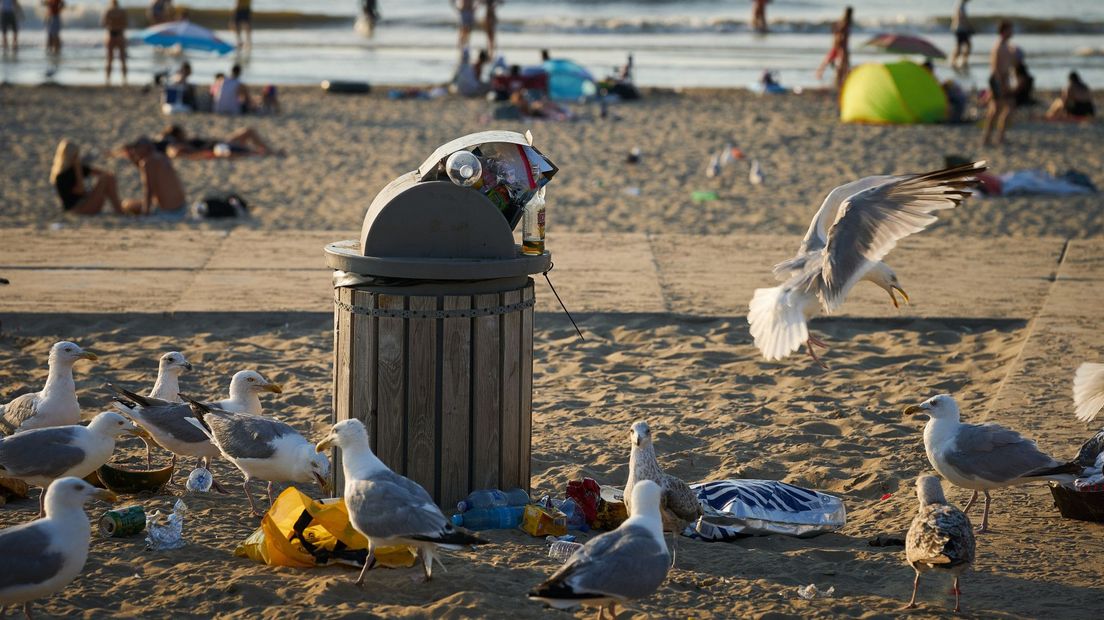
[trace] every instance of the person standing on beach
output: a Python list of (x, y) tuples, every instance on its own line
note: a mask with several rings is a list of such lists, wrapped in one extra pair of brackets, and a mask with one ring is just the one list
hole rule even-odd
[(1012, 86), (1014, 68), (1016, 64), (1016, 50), (1011, 41), (1014, 26), (1007, 20), (1001, 20), (998, 27), (999, 37), (990, 54), (990, 70), (989, 83), (990, 93), (988, 109), (984, 130), (983, 144), (987, 146), (991, 144), (992, 133), (995, 125), (997, 129), (996, 145), (1003, 143), (1009, 117), (1015, 108), (1015, 93)]
[(816, 71), (816, 78), (820, 81), (827, 66), (834, 65), (836, 72), (836, 88), (840, 90), (850, 70), (849, 38), (853, 21), (853, 10), (852, 6), (847, 6), (841, 19), (833, 25), (833, 42), (830, 50)]
[(964, 72), (968, 71), (969, 56), (972, 50), (971, 39), (974, 32), (973, 28), (969, 21), (966, 11), (966, 4), (969, 0), (956, 0), (955, 9), (950, 23), (956, 39), (956, 46), (951, 58), (951, 67), (959, 68)]
[(496, 49), (495, 42), (497, 23), (497, 18), (496, 11), (497, 5), (500, 0), (484, 0), (485, 4), (485, 12), (484, 27), (487, 40), (487, 53), (493, 57)]
[(460, 22), (459, 31), (459, 47), (463, 48), (468, 47), (471, 32), (475, 22), (474, 9), (475, 0), (455, 0), (454, 6), (459, 13)]
[(239, 48), (243, 45), (242, 33), (243, 27), (246, 33), (247, 39), (246, 46), (251, 48), (251, 33), (252, 29), (251, 20), (251, 0), (236, 0), (232, 21), (232, 25), (237, 37), (237, 44)]
[(105, 44), (106, 52), (106, 83), (110, 85), (113, 59), (117, 53), (119, 59), (123, 85), (127, 83), (127, 46), (125, 31), (128, 25), (128, 17), (126, 11), (119, 6), (118, 0), (110, 0), (109, 8), (104, 13), (101, 22), (107, 32)]
[(22, 10), (19, 4), (18, 0), (0, 0), (0, 32), (2, 32), (3, 50), (6, 54), (9, 48), (8, 39), (8, 32), (11, 31), (12, 35), (12, 50), (18, 49), (18, 32), (19, 26), (18, 22), (22, 15)]
[(367, 26), (368, 31), (367, 36), (373, 36), (375, 27), (380, 17), (377, 0), (361, 0), (361, 12)]
[(758, 33), (765, 34), (768, 32), (768, 27), (766, 15), (766, 6), (771, 0), (752, 0), (753, 4), (753, 10), (751, 24), (753, 30)]
[(61, 23), (60, 13), (65, 6), (64, 0), (43, 0), (43, 4), (47, 10), (47, 14), (45, 23), (47, 34), (46, 52), (49, 54), (59, 55), (61, 51), (61, 41), (60, 37)]

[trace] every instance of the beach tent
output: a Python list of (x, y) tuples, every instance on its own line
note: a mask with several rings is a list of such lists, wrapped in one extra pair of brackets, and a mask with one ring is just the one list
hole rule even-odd
[(887, 64), (875, 63), (863, 64), (852, 71), (845, 81), (840, 96), (840, 117), (843, 122), (861, 122), (895, 124), (936, 123), (946, 119), (947, 100), (940, 84), (924, 67), (908, 60)]
[(581, 98), (595, 95), (597, 91), (595, 80), (590, 72), (578, 64), (566, 59), (551, 59), (543, 62), (543, 67), (548, 75), (548, 90), (550, 98), (556, 100), (576, 100)]

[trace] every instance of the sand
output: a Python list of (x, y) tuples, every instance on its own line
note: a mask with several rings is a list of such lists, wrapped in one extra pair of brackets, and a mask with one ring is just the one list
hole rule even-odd
[[(563, 315), (541, 310), (535, 319), (533, 493), (561, 492), (568, 480), (584, 475), (617, 485), (627, 477), (628, 427), (641, 417), (652, 423), (661, 464), (688, 480), (740, 477), (778, 479), (840, 495), (848, 506), (848, 524), (838, 532), (806, 541), (775, 536), (728, 543), (679, 542), (678, 564), (657, 594), (636, 604), (624, 617), (895, 617), (911, 591), (912, 574), (899, 547), (872, 547), (871, 537), (904, 533), (916, 507), (911, 483), (928, 468), (921, 444), (922, 419), (902, 416), (903, 406), (938, 392), (954, 392), (968, 419), (1018, 423), (1052, 453), (1070, 457), (1089, 432), (1072, 419), (1067, 372), (1103, 343), (1080, 288), (1101, 281), (1098, 239), (1010, 274), (1006, 265), (986, 264), (974, 299), (934, 300), (939, 279), (971, 269), (941, 247), (917, 242), (902, 267), (936, 311), (927, 317), (860, 315), (814, 324), (834, 344), (828, 373), (797, 357), (782, 363), (763, 363), (753, 347), (737, 300), (750, 297), (746, 274), (764, 266), (733, 265), (741, 280), (737, 291), (725, 277), (725, 244), (749, 239), (704, 237), (678, 269), (662, 273), (667, 311), (580, 311), (577, 318), (588, 339), (580, 343)], [(603, 232), (792, 234), (795, 246), (825, 188), (853, 176), (938, 167), (945, 152), (984, 156), (1003, 169), (1045, 165), (1101, 170), (1101, 128), (1034, 123), (1015, 130), (1009, 147), (981, 152), (974, 128), (841, 127), (833, 121), (829, 100), (818, 96), (764, 100), (736, 91), (657, 94), (646, 105), (617, 107), (619, 122), (535, 123), (538, 144), (563, 167), (549, 211), (554, 226), (593, 234), (593, 247), (602, 247)], [(524, 600), (523, 593), (556, 569), (543, 543), (519, 531), (489, 532), (493, 545), (444, 557), (445, 567), (428, 585), (413, 585), (408, 570), (374, 570), (363, 590), (350, 585), (356, 572), (338, 567), (310, 570), (270, 568), (231, 556), (235, 546), (254, 529), (236, 471), (219, 462), (214, 469), (233, 494), (189, 498), (188, 546), (175, 551), (145, 552), (141, 539), (94, 539), (86, 570), (68, 589), (38, 605), (42, 615), (88, 617), (569, 617)], [(231, 373), (249, 366), (286, 385), (284, 395), (265, 395), (266, 410), (316, 439), (326, 431), (330, 413), (332, 316), (322, 312), (61, 313), (6, 313), (0, 335), (0, 394), (5, 398), (42, 385), (44, 352), (59, 338), (78, 338), (102, 358), (76, 367), (81, 404), (90, 415), (105, 408), (104, 381), (143, 387), (152, 382), (158, 356), (169, 348), (184, 351), (197, 369), (182, 378), (182, 390), (208, 397), (221, 394)], [(284, 117), (248, 121), (291, 153), (287, 158), (178, 163), (190, 192), (235, 188), (257, 203), (256, 229), (355, 229), (370, 198), (391, 176), (415, 166), (432, 147), (459, 133), (478, 130), (483, 104), (456, 101), (390, 102), (382, 97), (324, 98), (311, 91), (287, 89)], [(1058, 519), (1045, 484), (995, 492), (993, 532), (980, 540), (977, 570), (963, 577), (965, 617), (1084, 618), (1100, 605), (1101, 525)], [(1, 88), (2, 146), (10, 152), (0, 193), (0, 226), (46, 226), (60, 218), (45, 176), (55, 139), (65, 134), (101, 149), (159, 125), (151, 96), (131, 90)], [(1104, 205), (1092, 198), (972, 200), (929, 234), (958, 238), (1101, 236)], [(751, 190), (732, 167), (720, 181), (703, 178), (708, 153), (730, 139), (765, 163), (768, 186)], [(920, 617), (944, 617), (953, 605), (947, 580), (928, 578), (922, 583)], [(567, 292), (595, 289), (585, 266), (565, 260), (560, 282)], [(86, 232), (93, 247), (111, 240), (100, 228), (134, 224), (104, 218), (64, 223)], [(0, 528), (33, 518), (34, 499), (0, 507)], [(1014, 388), (1021, 374), (1050, 381), (1043, 401)], [(678, 282), (696, 269), (709, 275), (715, 297)], [(190, 130), (227, 131), (233, 122), (205, 117), (186, 120)], [(811, 583), (836, 590), (831, 599), (800, 600), (796, 588)], [(718, 189), (723, 200), (694, 207), (688, 191)], [(620, 162), (634, 144), (644, 149), (644, 164), (634, 169)], [(174, 496), (140, 498), (148, 511), (170, 509)], [(681, 247), (660, 236), (646, 241), (657, 256)], [(1065, 294), (1047, 294), (1063, 281), (1054, 262), (1072, 265)], [(130, 440), (117, 459), (136, 464), (143, 450)], [(754, 238), (769, 266), (780, 243)], [(942, 251), (943, 271), (924, 275), (922, 263)], [(643, 284), (625, 264), (623, 287)], [(128, 170), (122, 182), (133, 193), (136, 179)], [(952, 500), (965, 501), (967, 492), (948, 488)], [(621, 193), (628, 186), (641, 187), (640, 198)]]

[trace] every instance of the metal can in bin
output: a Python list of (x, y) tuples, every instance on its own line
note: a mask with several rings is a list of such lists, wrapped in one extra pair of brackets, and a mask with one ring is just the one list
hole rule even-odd
[(140, 533), (146, 528), (146, 517), (144, 509), (140, 504), (107, 511), (99, 520), (99, 530), (106, 537), (125, 537)]

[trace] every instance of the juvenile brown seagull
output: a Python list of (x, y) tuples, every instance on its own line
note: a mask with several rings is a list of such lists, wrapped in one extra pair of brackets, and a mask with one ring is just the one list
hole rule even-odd
[(946, 571), (954, 576), (953, 588), (956, 602), (954, 612), (960, 611), (959, 577), (962, 573), (972, 565), (975, 555), (975, 537), (968, 517), (959, 509), (948, 504), (938, 478), (930, 475), (919, 476), (916, 485), (919, 509), (906, 535), (906, 559), (916, 572), (912, 596), (906, 608), (915, 608), (920, 574), (932, 570)]
[(629, 474), (624, 491), (624, 501), (631, 514), (633, 497), (633, 488), (639, 481), (650, 480), (659, 485), (661, 492), (661, 505), (664, 528), (674, 532), (672, 547), (686, 525), (696, 522), (702, 515), (703, 511), (696, 492), (684, 481), (663, 471), (658, 462), (652, 440), (650, 428), (645, 421), (637, 421), (631, 428), (630, 438), (632, 443), (629, 466)]

